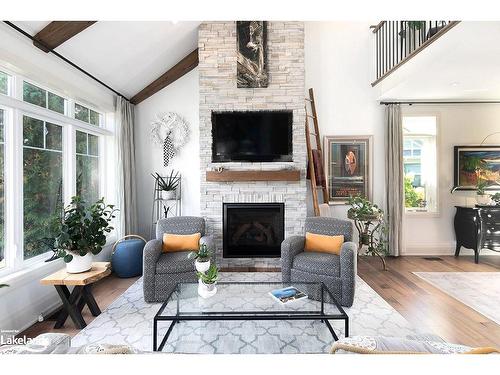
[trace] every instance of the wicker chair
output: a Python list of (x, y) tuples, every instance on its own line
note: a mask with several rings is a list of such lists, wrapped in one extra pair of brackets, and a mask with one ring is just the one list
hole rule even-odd
[[(322, 217), (307, 217), (305, 224), (305, 232), (326, 235), (344, 235), (344, 242), (339, 255), (316, 252), (304, 252), (305, 236), (291, 236), (283, 241), (281, 247), (282, 279), (284, 283), (303, 282), (323, 282), (329, 289), (341, 305), (351, 307), (353, 303), (355, 289), (357, 245), (352, 240), (353, 227), (351, 221)], [(329, 300), (327, 295), (325, 301)]]
[(156, 238), (146, 243), (144, 250), (143, 273), (143, 284), (144, 298), (146, 302), (164, 302), (169, 295), (174, 289), (177, 283), (182, 282), (197, 282), (195, 272), (193, 260), (188, 259), (188, 251), (168, 253), (162, 253), (162, 239), (164, 233), (185, 235), (197, 233), (201, 233), (200, 246), (203, 242), (215, 253), (214, 243), (212, 237), (205, 235), (205, 220), (199, 217), (185, 216), (162, 219), (158, 221), (156, 231)]

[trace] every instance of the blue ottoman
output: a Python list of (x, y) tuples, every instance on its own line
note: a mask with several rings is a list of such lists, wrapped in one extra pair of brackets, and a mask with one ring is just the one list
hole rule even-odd
[[(135, 277), (142, 275), (143, 269), (143, 250), (146, 242), (142, 237), (134, 235), (128, 235), (117, 241), (113, 247), (112, 258), (112, 266), (113, 270), (118, 277), (123, 278)], [(133, 239), (124, 240), (131, 237), (136, 237)]]

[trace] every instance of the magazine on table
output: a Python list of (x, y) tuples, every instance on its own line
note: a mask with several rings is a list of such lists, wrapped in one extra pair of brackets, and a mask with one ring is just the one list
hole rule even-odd
[(285, 304), (302, 299), (309, 297), (305, 293), (294, 287), (290, 285), (290, 287), (283, 288), (270, 291), (269, 294), (280, 303)]

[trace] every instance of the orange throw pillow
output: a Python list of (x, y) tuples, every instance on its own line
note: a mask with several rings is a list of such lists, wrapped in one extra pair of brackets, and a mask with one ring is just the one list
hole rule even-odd
[(305, 251), (311, 251), (316, 252), (329, 253), (333, 254), (340, 255), (341, 248), (344, 241), (344, 235), (339, 235), (331, 236), (312, 233), (306, 232), (305, 238)]
[(201, 237), (201, 233), (198, 233), (187, 235), (172, 234), (164, 233), (163, 236), (163, 241), (162, 248), (163, 252), (168, 252), (191, 251), (195, 251), (199, 249), (199, 242)]

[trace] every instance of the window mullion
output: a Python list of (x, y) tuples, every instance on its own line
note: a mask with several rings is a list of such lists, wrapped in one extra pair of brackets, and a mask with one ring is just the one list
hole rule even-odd
[(70, 203), (72, 197), (76, 195), (76, 154), (75, 156), (76, 144), (75, 129), (73, 125), (68, 125), (64, 127), (63, 132), (64, 141), (63, 144), (63, 182), (64, 200), (66, 206)]
[(22, 114), (16, 110), (12, 112), (12, 117), (7, 127), (8, 131), (6, 135), (7, 154), (6, 173), (7, 186), (6, 187), (6, 200), (7, 204), (6, 215), (7, 242), (11, 261), (10, 265), (15, 270), (20, 269), (23, 265), (24, 256), (23, 253), (23, 163), (23, 149), (22, 145), (23, 129), (23, 120)]

